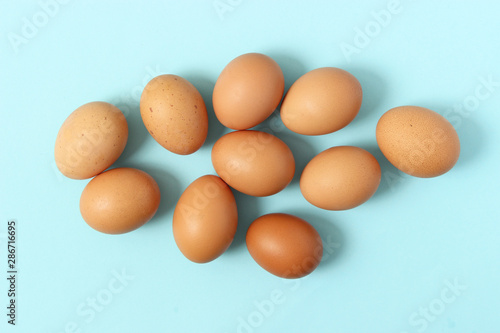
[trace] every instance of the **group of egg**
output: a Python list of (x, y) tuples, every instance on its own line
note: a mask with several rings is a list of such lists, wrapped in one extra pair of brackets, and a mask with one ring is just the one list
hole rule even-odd
[[(295, 162), (291, 150), (282, 140), (266, 132), (249, 130), (269, 117), (281, 102), (284, 91), (284, 76), (278, 64), (270, 57), (257, 53), (248, 53), (235, 58), (224, 68), (216, 82), (213, 93), (213, 106), (217, 119), (226, 127), (235, 130), (221, 137), (213, 146), (211, 156), (214, 169), (218, 175), (205, 175), (192, 182), (180, 196), (173, 215), (173, 234), (180, 251), (193, 262), (202, 263), (214, 260), (228, 248), (234, 238), (238, 221), (236, 201), (230, 187), (248, 195), (260, 197), (276, 194), (290, 184), (295, 172)], [(93, 228), (104, 233), (117, 234), (128, 232), (140, 227), (153, 217), (160, 205), (160, 190), (154, 179), (143, 171), (131, 168), (117, 168), (106, 171), (124, 151), (128, 135), (127, 120), (118, 108), (106, 102), (92, 102), (79, 107), (63, 123), (56, 139), (55, 158), (59, 170), (68, 177), (75, 179), (93, 178), (84, 189), (79, 203), (83, 219)], [(393, 165), (404, 172), (417, 177), (434, 177), (449, 171), (458, 159), (460, 148), (458, 136), (450, 123), (436, 112), (415, 105), (392, 108), (380, 118), (376, 128), (376, 138), (382, 152)], [(305, 135), (321, 135), (334, 132), (348, 125), (357, 115), (362, 103), (362, 87), (353, 75), (339, 68), (326, 67), (310, 71), (294, 82), (283, 99), (280, 112), (284, 125), (293, 132)], [(195, 152), (204, 144), (208, 130), (208, 116), (203, 98), (194, 86), (184, 78), (174, 75), (160, 75), (151, 80), (145, 87), (140, 100), (140, 113), (146, 129), (159, 144), (173, 153), (185, 155)], [(364, 149), (352, 146), (338, 146), (327, 149), (316, 156), (305, 166), (300, 179), (300, 189), (305, 199), (315, 206), (329, 210), (351, 209), (365, 202), (377, 191), (381, 178), (381, 169), (375, 157)], [(269, 272), (284, 278), (297, 278), (307, 275), (317, 267), (322, 258), (323, 246), (318, 232), (305, 220), (288, 214), (276, 213), (262, 216), (251, 223), (246, 236), (247, 248), (257, 263)]]

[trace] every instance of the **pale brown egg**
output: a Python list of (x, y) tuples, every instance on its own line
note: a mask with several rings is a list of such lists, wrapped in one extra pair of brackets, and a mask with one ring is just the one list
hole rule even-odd
[(289, 129), (297, 133), (305, 135), (321, 135), (331, 133), (341, 129), (347, 125), (355, 118), (359, 111), (362, 103), (362, 89), (358, 80), (350, 73), (342, 69), (330, 67), (314, 69), (300, 77), (290, 88), (286, 94), (282, 104), (280, 112), (283, 123)]
[(319, 264), (322, 258), (323, 252), (323, 244), (320, 236), (313, 226), (301, 218), (292, 215), (280, 213), (275, 213), (262, 216), (256, 219), (249, 227), (246, 236), (246, 241), (247, 247), (253, 259), (263, 268), (269, 272), (279, 277), (286, 278), (299, 278), (310, 274)]
[(122, 112), (114, 105), (104, 102), (91, 102), (81, 106), (71, 113), (61, 126), (56, 139), (54, 154), (56, 164), (61, 173), (72, 179), (85, 179), (90, 178), (100, 173), (112, 165), (120, 156), (126, 146), (128, 135), (128, 127), (126, 119)]
[(270, 116), (276, 108), (281, 100), (284, 90), (284, 77), (280, 67), (273, 59), (268, 56), (257, 53), (249, 53), (240, 56), (231, 61), (222, 71), (216, 82), (213, 93), (213, 105), (215, 113), (219, 121), (225, 126), (232, 129), (239, 130), (248, 129), (257, 125)]
[(80, 210), (83, 218), (89, 226), (98, 231), (109, 234), (122, 234), (136, 229), (148, 222), (155, 215), (160, 203), (160, 190), (155, 180), (150, 175), (143, 171), (131, 168), (116, 168), (104, 172), (95, 177), (87, 184), (82, 193), (80, 200)]
[(439, 176), (449, 171), (456, 163), (460, 154), (460, 143), (459, 138), (453, 126), (441, 115), (431, 110), (416, 106), (400, 106), (387, 111), (379, 120), (376, 130), (376, 139), (383, 154), (396, 168), (412, 176), (426, 178)]
[(188, 186), (181, 196), (176, 206), (173, 217), (173, 231), (175, 242), (186, 258), (197, 263), (204, 263), (212, 261), (225, 252), (233, 240), (237, 227), (238, 217), (236, 203), (233, 193), (226, 183), (218, 177), (213, 175), (206, 175), (197, 179)]
[(243, 193), (254, 196), (268, 196), (277, 193), (286, 187), (292, 180), (295, 170), (295, 164), (293, 155), (290, 149), (282, 140), (268, 133), (259, 131), (235, 131), (222, 136), (214, 145), (212, 151), (212, 161), (215, 171), (228, 185)]
[(300, 183), (300, 188), (303, 195), (307, 201), (320, 208), (328, 210), (344, 210), (353, 208), (367, 201), (376, 191), (380, 183), (381, 177), (381, 169), (379, 164), (375, 157), (366, 150), (352, 146), (339, 146), (330, 148), (317, 155), (306, 165), (301, 176)]
[(146, 85), (141, 96), (140, 105), (140, 110), (142, 119), (146, 128), (153, 138), (162, 146), (168, 150), (176, 154), (185, 155), (193, 153), (199, 149), (206, 140), (208, 129), (208, 119), (206, 107), (203, 98), (197, 89), (188, 80), (176, 75), (161, 75), (154, 78)]

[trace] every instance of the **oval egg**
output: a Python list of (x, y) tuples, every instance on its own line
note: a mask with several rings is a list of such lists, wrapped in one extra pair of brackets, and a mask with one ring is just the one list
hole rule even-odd
[(412, 176), (426, 178), (439, 176), (449, 171), (456, 163), (460, 154), (460, 143), (459, 138), (454, 128), (449, 121), (439, 114), (426, 108), (415, 106), (400, 106), (387, 111), (380, 119), (376, 128), (376, 139), (382, 153), (396, 168)]
[(320, 208), (328, 210), (344, 210), (353, 208), (365, 202), (376, 192), (381, 180), (381, 169), (379, 164), (375, 157), (367, 151), (358, 147), (348, 146), (338, 146), (326, 150), (317, 155), (306, 165), (301, 176), (300, 183), (300, 188), (303, 195), (307, 201)]
[(212, 161), (215, 171), (228, 185), (243, 193), (254, 196), (268, 196), (277, 193), (286, 187), (292, 180), (295, 170), (295, 164), (293, 155), (290, 149), (283, 141), (272, 135), (261, 131), (235, 131), (222, 136), (214, 145), (212, 151)]
[(126, 146), (128, 135), (128, 127), (126, 119), (122, 112), (114, 105), (104, 102), (91, 102), (81, 106), (71, 113), (61, 126), (56, 139), (54, 154), (56, 164), (59, 170), (66, 176), (73, 179), (85, 179), (90, 178), (100, 173), (112, 165), (119, 157)]
[(140, 105), (140, 110), (142, 119), (146, 128), (153, 138), (162, 146), (168, 150), (176, 154), (185, 155), (193, 153), (199, 149), (206, 140), (208, 129), (208, 118), (205, 104), (201, 95), (197, 89), (187, 80), (177, 75), (161, 75), (152, 79), (146, 86), (141, 96)]
[(249, 53), (240, 56), (231, 61), (223, 70), (219, 76), (214, 87), (213, 96), (213, 103), (214, 111), (219, 121), (226, 127), (237, 130), (241, 130), (248, 129), (257, 125), (270, 116), (276, 108), (281, 100), (284, 90), (284, 77), (280, 67), (273, 59), (265, 55), (257, 53)]
[(299, 278), (309, 274), (318, 266), (322, 258), (323, 252), (323, 248), (322, 241), (319, 234), (309, 223), (302, 219), (293, 215), (277, 213), (262, 216), (255, 220), (248, 229), (246, 237), (246, 241), (247, 247), (253, 259), (263, 268), (269, 272), (279, 277), (286, 278)]
[(188, 186), (181, 196), (174, 211), (173, 220), (173, 233), (176, 244), (185, 257), (196, 263), (205, 263), (213, 260), (220, 256), (230, 246), (236, 231), (238, 218), (235, 198), (230, 188), (218, 176), (206, 175), (197, 179)]
[(95, 177), (87, 184), (82, 193), (80, 200), (80, 210), (83, 218), (89, 226), (98, 231), (109, 234), (122, 234), (136, 229), (148, 222), (155, 215), (160, 203), (160, 190), (155, 180), (150, 175), (143, 171), (131, 168), (116, 168), (104, 172)]
[(362, 89), (358, 80), (350, 73), (342, 69), (330, 67), (314, 69), (300, 77), (290, 88), (286, 94), (282, 104), (280, 112), (283, 123), (289, 129), (297, 133), (305, 135), (321, 135), (331, 133), (341, 129), (349, 124), (356, 116), (360, 109), (362, 101)]

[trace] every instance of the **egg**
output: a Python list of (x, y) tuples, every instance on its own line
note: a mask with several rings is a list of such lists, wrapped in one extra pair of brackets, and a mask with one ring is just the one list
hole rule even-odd
[(231, 132), (221, 137), (213, 146), (211, 155), (214, 168), (217, 173), (228, 185), (241, 192), (249, 195), (261, 197), (276, 194), (287, 186), (293, 178), (295, 170), (295, 163), (293, 155), (288, 146), (280, 139), (266, 132), (248, 130)]
[(321, 135), (331, 133), (340, 130), (351, 122), (359, 112), (362, 102), (362, 88), (358, 80), (350, 73), (342, 69), (330, 67), (323, 67), (311, 71), (305, 74), (292, 84), (283, 101), (280, 112), (283, 123), (289, 129), (294, 132), (305, 135)]
[(284, 90), (284, 77), (280, 67), (272, 58), (263, 54), (255, 53), (247, 53), (236, 58), (229, 63), (223, 70), (216, 81), (213, 92), (213, 105), (216, 116), (223, 125), (231, 129), (240, 130), (248, 129), (257, 125), (270, 116), (277, 107), (281, 100)]
[(233, 240), (237, 227), (238, 217), (236, 203), (233, 193), (226, 183), (218, 177), (213, 175), (206, 175), (197, 179), (188, 186), (179, 199), (174, 211), (172, 227), (175, 241), (178, 247), (185, 257), (196, 263), (204, 263), (212, 261), (225, 252)]
[(336, 146), (328, 149), (318, 154), (307, 164), (302, 173), (300, 181), (300, 189), (305, 199), (317, 207), (328, 210), (345, 210), (353, 208), (360, 205), (365, 202), (376, 192), (381, 180), (381, 169), (379, 164), (375, 157), (364, 149), (352, 146)]
[(79, 107), (69, 115), (60, 128), (55, 143), (54, 155), (56, 164), (63, 175), (73, 179), (85, 179), (90, 178), (100, 173), (112, 165), (122, 153), (126, 145), (128, 136), (128, 127), (126, 119), (122, 112), (114, 105), (104, 102), (90, 102)]
[(155, 214), (160, 204), (160, 190), (155, 180), (150, 175), (143, 171), (132, 168), (116, 168), (104, 172), (98, 175), (87, 184), (82, 193), (80, 200), (80, 210), (83, 218), (89, 226), (98, 231), (108, 234), (122, 234), (136, 229), (148, 222)]
[(453, 126), (441, 115), (426, 108), (415, 106), (401, 106), (389, 110), (379, 119), (376, 129), (376, 139), (382, 153), (396, 168), (412, 176), (426, 178), (439, 176), (449, 171), (457, 163), (460, 153), (460, 143), (459, 138)]
[(206, 140), (208, 129), (208, 117), (206, 107), (203, 98), (197, 89), (187, 80), (179, 76), (170, 74), (168, 75), (161, 75), (154, 78), (146, 85), (141, 96), (140, 103), (140, 111), (142, 119), (146, 128), (153, 138), (162, 146), (166, 149), (176, 154), (185, 155), (191, 154), (198, 150)]
[(323, 252), (323, 244), (320, 236), (313, 226), (301, 218), (292, 215), (280, 213), (275, 213), (262, 216), (256, 219), (249, 227), (246, 236), (246, 242), (248, 250), (253, 259), (263, 268), (269, 272), (279, 277), (286, 278), (299, 278), (310, 274), (319, 264), (322, 258)]

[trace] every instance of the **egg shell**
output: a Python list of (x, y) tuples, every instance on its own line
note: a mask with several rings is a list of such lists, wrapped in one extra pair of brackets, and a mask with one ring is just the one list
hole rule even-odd
[(259, 53), (248, 53), (238, 57), (233, 60), (223, 69), (216, 82), (213, 93), (213, 105), (215, 113), (219, 121), (225, 126), (232, 129), (239, 130), (248, 129), (257, 125), (270, 116), (277, 107), (283, 95), (284, 89), (284, 77), (281, 69), (277, 63), (270, 57)]
[(336, 146), (328, 149), (318, 154), (306, 165), (301, 176), (300, 183), (300, 188), (303, 195), (307, 201), (320, 208), (328, 210), (344, 210), (353, 208), (367, 201), (376, 192), (381, 180), (381, 169), (379, 164), (375, 157), (367, 151), (361, 148), (352, 146)]
[(305, 135), (321, 135), (331, 133), (341, 129), (346, 126), (355, 118), (359, 111), (362, 103), (362, 88), (358, 80), (350, 73), (342, 69), (331, 67), (324, 67), (310, 71), (299, 78), (289, 89), (283, 101), (280, 112), (283, 123), (289, 129), (297, 133)]
[(80, 207), (81, 215), (88, 225), (98, 231), (109, 234), (122, 234), (136, 229), (148, 222), (155, 215), (160, 203), (160, 190), (155, 180), (150, 175), (143, 171), (132, 168), (116, 168), (104, 172), (95, 177), (87, 184), (82, 193), (80, 200)]
[(175, 242), (186, 258), (197, 263), (204, 263), (212, 261), (225, 252), (232, 242), (237, 228), (238, 216), (235, 198), (231, 190), (223, 180), (213, 175), (206, 175), (197, 179), (188, 186), (181, 196), (174, 211), (173, 220), (173, 231)]
[(263, 268), (269, 272), (279, 277), (286, 278), (299, 278), (309, 274), (318, 266), (322, 258), (323, 252), (323, 244), (320, 236), (313, 226), (301, 218), (292, 215), (280, 213), (274, 213), (259, 217), (251, 224), (247, 231), (246, 240), (247, 247), (253, 259)]
[(284, 142), (275, 136), (265, 132), (249, 130), (231, 132), (221, 137), (214, 145), (212, 149), (212, 161), (215, 171), (228, 185), (241, 192), (249, 195), (261, 197), (276, 194), (287, 186), (293, 178), (295, 170), (295, 162), (292, 152)]
[(114, 105), (104, 102), (90, 102), (79, 107), (69, 115), (60, 128), (55, 143), (54, 156), (56, 164), (61, 173), (72, 179), (85, 179), (90, 178), (100, 173), (112, 165), (119, 157), (126, 146), (128, 135), (128, 127), (126, 119), (122, 112)]
[(396, 168), (412, 176), (426, 178), (439, 176), (449, 171), (457, 163), (460, 153), (460, 142), (456, 131), (449, 121), (439, 114), (426, 108), (415, 106), (401, 106), (389, 110), (379, 119), (376, 129), (376, 139), (382, 153)]
[(202, 146), (206, 139), (208, 131), (208, 119), (206, 107), (203, 98), (199, 92), (188, 80), (176, 75), (167, 74), (158, 76), (154, 78), (146, 85), (141, 96), (140, 105), (140, 110), (142, 119), (146, 128), (151, 135), (161, 146), (174, 153), (182, 155), (192, 154)]

